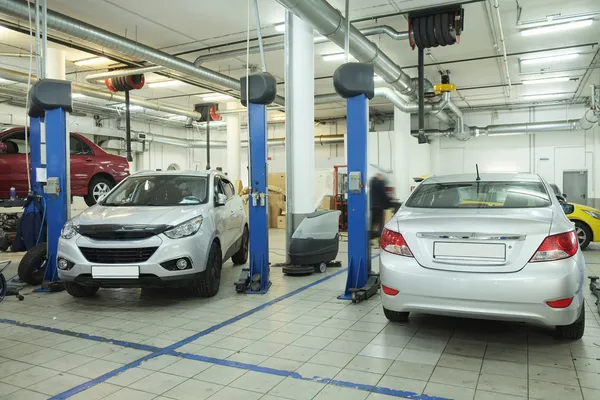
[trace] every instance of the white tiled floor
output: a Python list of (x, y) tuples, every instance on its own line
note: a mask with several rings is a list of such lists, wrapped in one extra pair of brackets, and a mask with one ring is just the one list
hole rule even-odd
[[(93, 380), (96, 384), (66, 399), (157, 399), (253, 399), (382, 400), (402, 397), (483, 400), (536, 399), (587, 400), (600, 398), (600, 319), (590, 294), (587, 298), (587, 327), (585, 338), (575, 342), (556, 341), (552, 330), (523, 324), (413, 315), (407, 324), (389, 324), (383, 315), (378, 297), (357, 305), (335, 299), (345, 284), (345, 273), (334, 277), (183, 345), (172, 354), (162, 349), (324, 277), (319, 274), (306, 277), (284, 277), (278, 267), (271, 270), (273, 285), (265, 296), (237, 295), (232, 284), (239, 276), (239, 268), (228, 263), (224, 269), (220, 294), (212, 299), (197, 299), (173, 292), (142, 297), (139, 290), (101, 290), (96, 298), (74, 299), (65, 293), (35, 294), (27, 287), (23, 303), (11, 297), (0, 304), (0, 318), (149, 346), (135, 348), (104, 342), (0, 322), (0, 399), (47, 399)], [(585, 251), (589, 272), (600, 273), (600, 249)], [(283, 249), (283, 232), (272, 231), (271, 249)], [(283, 250), (272, 250), (271, 262), (283, 262)], [(147, 361), (135, 363), (154, 351), (163, 351)], [(111, 372), (126, 365), (130, 366), (119, 375)], [(6, 272), (9, 278), (16, 269), (16, 263)], [(378, 387), (376, 394), (368, 387)], [(338, 258), (345, 261), (345, 252)]]

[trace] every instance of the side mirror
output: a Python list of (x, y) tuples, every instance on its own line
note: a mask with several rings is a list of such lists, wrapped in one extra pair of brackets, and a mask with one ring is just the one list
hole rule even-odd
[(567, 196), (567, 195), (563, 193), (562, 195), (566, 200)]
[(223, 206), (225, 205), (227, 201), (227, 197), (225, 194), (219, 193), (216, 196), (216, 205), (219, 206)]
[(107, 196), (107, 193), (100, 195), (97, 200), (97, 204), (102, 202)]
[(561, 204), (561, 205), (566, 215), (572, 214), (574, 212), (575, 208), (572, 204), (565, 203)]

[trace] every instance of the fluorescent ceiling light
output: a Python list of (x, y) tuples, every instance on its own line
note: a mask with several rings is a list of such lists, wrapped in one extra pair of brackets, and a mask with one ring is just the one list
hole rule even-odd
[(550, 93), (546, 94), (537, 94), (523, 95), (522, 98), (530, 100), (539, 99), (544, 99), (560, 97), (571, 95), (571, 93)]
[(71, 97), (74, 98), (81, 98), (86, 97), (86, 96), (80, 93), (71, 93)]
[(6, 79), (0, 78), (0, 83), (5, 83), (10, 82), (10, 81)]
[(379, 76), (376, 73), (374, 76), (374, 82), (382, 82), (383, 80), (383, 78)]
[(188, 118), (188, 117), (181, 115), (173, 115), (168, 117), (169, 120), (184, 120)]
[(166, 81), (156, 82), (150, 83), (149, 82), (148, 87), (153, 88), (158, 88), (172, 86), (178, 85), (183, 83), (182, 82), (177, 80), (168, 80)]
[(232, 96), (218, 93), (212, 93), (214, 94), (200, 95), (199, 95), (203, 100), (208, 101), (214, 101), (231, 99), (233, 98)]
[(83, 66), (101, 63), (111, 61), (107, 58), (103, 57), (96, 57), (94, 58), (87, 59), (76, 61), (73, 63), (78, 66)]
[(559, 24), (548, 25), (529, 29), (522, 30), (521, 32), (522, 36), (530, 36), (557, 32), (574, 29), (586, 27), (592, 25), (594, 19), (587, 19), (578, 21)]
[(286, 24), (283, 23), (275, 25), (275, 30), (278, 32), (284, 33), (285, 31), (285, 25)]
[[(143, 107), (136, 105), (130, 105), (130, 108), (129, 106), (130, 111), (143, 111), (144, 109)], [(123, 103), (115, 105), (115, 107), (121, 110), (125, 111), (126, 107), (127, 106)]]
[(579, 53), (573, 53), (569, 54), (558, 55), (549, 57), (532, 58), (520, 60), (522, 65), (530, 65), (548, 63), (554, 63), (558, 61), (570, 60), (579, 57)]
[(345, 58), (345, 53), (332, 53), (334, 54), (330, 54), (324, 55), (322, 57), (323, 61), (335, 61), (344, 60)]
[(274, 121), (284, 121), (286, 119), (285, 116), (276, 116), (271, 119)]
[(555, 77), (553, 78), (534, 79), (530, 80), (523, 80), (522, 83), (526, 85), (533, 84), (556, 83), (554, 82), (566, 82), (570, 80), (572, 78), (568, 77)]
[[(215, 127), (224, 126), (226, 125), (226, 122), (222, 121), (211, 121), (210, 124), (211, 127)], [(201, 127), (206, 127), (206, 122), (202, 122), (197, 124), (200, 126)]]

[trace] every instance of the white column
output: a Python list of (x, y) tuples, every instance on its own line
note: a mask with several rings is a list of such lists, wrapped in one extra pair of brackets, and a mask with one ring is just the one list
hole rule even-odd
[(65, 64), (65, 54), (64, 50), (52, 48), (48, 48), (46, 58), (46, 78), (51, 79), (57, 79), (64, 80), (66, 79)]
[[(232, 114), (226, 114), (227, 132), (227, 172), (229, 179), (233, 182), (240, 180), (241, 172), (241, 164), (240, 153), (241, 147), (240, 130), (240, 116), (237, 112)], [(227, 110), (231, 110), (240, 108), (239, 102), (229, 102), (227, 105)]]
[(314, 138), (315, 132), (314, 117), (314, 30), (311, 26), (287, 11), (286, 16), (285, 55), (286, 137), (286, 186), (287, 192), (286, 247), (289, 251), (291, 236), (306, 215), (314, 211), (315, 203), (315, 153)]
[(395, 188), (396, 196), (400, 202), (404, 202), (410, 193), (410, 186), (411, 182), (410, 171), (410, 140), (416, 140), (410, 135), (411, 125), (411, 119), (410, 114), (401, 111), (396, 108), (394, 110), (394, 149), (393, 170), (396, 183)]

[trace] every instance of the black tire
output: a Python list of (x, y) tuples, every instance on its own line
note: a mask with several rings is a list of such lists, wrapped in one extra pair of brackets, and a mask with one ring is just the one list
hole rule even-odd
[(0, 275), (0, 301), (1, 303), (4, 299), (5, 298), (7, 289), (6, 282), (4, 275), (1, 272)]
[(241, 265), (246, 264), (248, 259), (249, 241), (249, 231), (247, 226), (246, 226), (243, 233), (242, 238), (242, 243), (240, 249), (232, 257), (232, 262), (236, 265)]
[(580, 221), (575, 221), (576, 231), (580, 248), (583, 250), (587, 248), (592, 240), (593, 236), (592, 231), (588, 225)]
[(419, 17), (420, 30), (421, 40), (423, 44), (423, 48), (428, 48), (432, 47), (432, 43), (429, 43), (427, 31), (427, 17), (421, 17), (420, 19)]
[(427, 17), (427, 30), (428, 40), (432, 48), (433, 47), (437, 47), (442, 43), (438, 43), (435, 34), (435, 28), (434, 24), (435, 20), (435, 16), (431, 16)]
[(94, 295), (98, 292), (99, 288), (98, 286), (83, 286), (73, 282), (64, 282), (67, 293), (74, 297), (79, 298), (86, 297), (90, 297)]
[(86, 204), (91, 207), (96, 204), (98, 198), (101, 192), (105, 193), (110, 190), (115, 186), (114, 182), (110, 179), (106, 177), (102, 176), (94, 176), (91, 180), (88, 186), (88, 194), (84, 198)]
[(569, 325), (563, 326), (556, 326), (556, 333), (559, 339), (577, 340), (581, 339), (584, 334), (585, 328), (585, 304), (584, 304), (580, 315), (577, 320), (573, 323)]
[(405, 322), (407, 321), (409, 316), (409, 312), (400, 312), (389, 310), (385, 308), (383, 308), (385, 317), (390, 321), (393, 322)]
[(18, 268), (18, 275), (20, 279), (30, 285), (39, 285), (42, 283), (45, 274), (47, 258), (47, 243), (39, 243), (28, 251), (23, 257)]
[(219, 292), (222, 263), (222, 256), (220, 246), (215, 242), (213, 242), (209, 254), (205, 271), (203, 271), (197, 279), (193, 288), (193, 292), (197, 296), (206, 298), (215, 296)]

